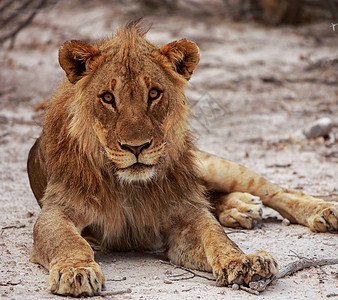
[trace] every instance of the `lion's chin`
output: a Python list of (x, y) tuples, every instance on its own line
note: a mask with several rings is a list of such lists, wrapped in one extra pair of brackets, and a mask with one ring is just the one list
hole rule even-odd
[(137, 163), (129, 167), (121, 169), (118, 169), (116, 173), (117, 174), (119, 179), (124, 183), (143, 182), (147, 182), (149, 181), (156, 175), (155, 166), (151, 166)]

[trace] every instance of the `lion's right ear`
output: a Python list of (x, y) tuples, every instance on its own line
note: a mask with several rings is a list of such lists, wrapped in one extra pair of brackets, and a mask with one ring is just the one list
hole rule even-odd
[(59, 63), (63, 70), (65, 71), (69, 81), (74, 84), (75, 83), (84, 76), (85, 71), (87, 70), (90, 62), (92, 60), (99, 55), (99, 51), (97, 48), (90, 45), (84, 42), (75, 40), (65, 42), (60, 48), (59, 51)]

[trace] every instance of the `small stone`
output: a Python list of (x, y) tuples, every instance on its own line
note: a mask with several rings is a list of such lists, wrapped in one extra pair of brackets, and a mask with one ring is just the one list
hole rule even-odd
[(34, 212), (28, 211), (26, 214), (26, 218), (32, 218), (34, 216)]
[(166, 284), (172, 284), (172, 281), (166, 280), (162, 281)]
[(320, 119), (319, 119), (312, 123), (307, 126), (308, 127), (303, 130), (304, 135), (309, 139), (313, 139), (319, 137), (327, 137), (329, 134), (333, 126), (333, 121), (329, 118), (325, 117)]
[(237, 290), (239, 290), (239, 285), (237, 284), (233, 284), (232, 287), (232, 289)]
[(5, 246), (5, 242), (0, 242), (0, 246)]
[(282, 222), (282, 225), (287, 226), (289, 226), (290, 225), (290, 221), (288, 219), (284, 218)]

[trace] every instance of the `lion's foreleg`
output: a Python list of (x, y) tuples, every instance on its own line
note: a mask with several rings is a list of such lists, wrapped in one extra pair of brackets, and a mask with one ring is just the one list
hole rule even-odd
[(176, 224), (171, 229), (171, 236), (169, 237), (168, 252), (169, 259), (174, 263), (185, 267), (212, 272), (216, 279), (216, 285), (221, 286), (236, 283), (248, 283), (255, 280), (268, 277), (278, 272), (277, 264), (275, 260), (271, 255), (264, 251), (260, 251), (255, 254), (245, 255), (234, 242), (227, 237), (223, 229), (211, 213), (207, 211), (195, 213), (190, 211), (181, 218), (176, 218)]
[(101, 291), (104, 281), (104, 277), (100, 267), (94, 260), (94, 253), (90, 246), (81, 236), (71, 219), (62, 211), (56, 207), (52, 207), (44, 206), (34, 227), (34, 242), (31, 257), (32, 262), (39, 263), (49, 269), (48, 289), (52, 292), (57, 294), (77, 296), (82, 295), (87, 295), (91, 296)]

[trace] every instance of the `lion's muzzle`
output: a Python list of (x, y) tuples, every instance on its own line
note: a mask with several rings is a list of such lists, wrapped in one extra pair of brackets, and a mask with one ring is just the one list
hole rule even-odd
[(119, 146), (120, 146), (122, 150), (130, 152), (135, 155), (135, 156), (138, 161), (139, 156), (141, 153), (142, 152), (150, 147), (153, 141), (152, 138), (151, 140), (139, 145), (135, 145), (123, 143), (123, 144), (119, 142)]

